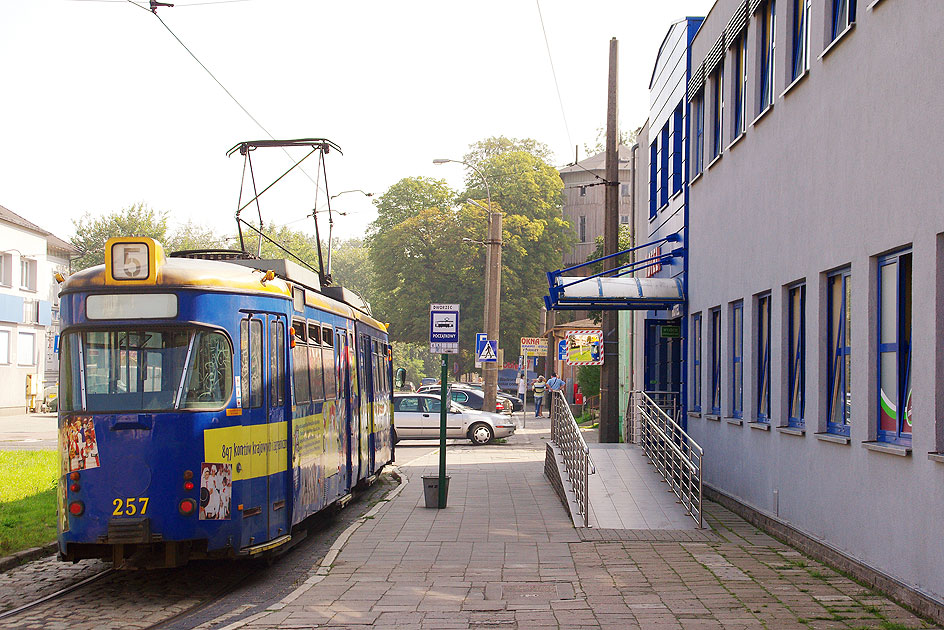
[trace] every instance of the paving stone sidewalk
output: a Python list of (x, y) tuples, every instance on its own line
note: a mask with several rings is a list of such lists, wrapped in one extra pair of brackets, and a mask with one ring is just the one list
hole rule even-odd
[(645, 629), (796, 629), (871, 628), (891, 630), (932, 627), (899, 606), (767, 536), (716, 504), (706, 505), (707, 519), (713, 530), (703, 541), (665, 531), (651, 537), (616, 532), (605, 541), (575, 529), (543, 473), (547, 423), (529, 419), (527, 428), (503, 444), (484, 447), (450, 446), (447, 457), (451, 484), (446, 510), (425, 509), (421, 475), (437, 473), (437, 453), (400, 467), (409, 483), (352, 534), (318, 582), (298, 589), (291, 601), (273, 606), (270, 613), (233, 626), (248, 628), (394, 628), (398, 630), (594, 628)]

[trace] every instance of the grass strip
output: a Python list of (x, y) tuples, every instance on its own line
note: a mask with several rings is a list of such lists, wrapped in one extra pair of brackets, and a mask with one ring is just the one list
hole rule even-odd
[(17, 551), (43, 545), (55, 540), (57, 532), (56, 520), (56, 491), (59, 461), (55, 450), (38, 451), (0, 451), (0, 556), (7, 556)]

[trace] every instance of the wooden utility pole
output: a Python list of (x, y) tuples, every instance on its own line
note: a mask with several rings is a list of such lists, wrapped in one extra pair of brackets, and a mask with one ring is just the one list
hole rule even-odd
[[(604, 255), (608, 256), (619, 251), (618, 237), (619, 221), (618, 84), (618, 41), (614, 37), (610, 40), (606, 139), (604, 235)], [(599, 439), (600, 443), (614, 443), (619, 441), (619, 360), (618, 313), (613, 310), (604, 310), (602, 318), (603, 329), (604, 363), (601, 369)], [(618, 265), (615, 257), (604, 260), (604, 270), (610, 270)]]

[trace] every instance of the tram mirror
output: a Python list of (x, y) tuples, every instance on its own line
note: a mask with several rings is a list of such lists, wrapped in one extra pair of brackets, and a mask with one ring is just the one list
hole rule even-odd
[(395, 384), (398, 389), (402, 388), (406, 381), (406, 369), (401, 367), (396, 370), (395, 377)]

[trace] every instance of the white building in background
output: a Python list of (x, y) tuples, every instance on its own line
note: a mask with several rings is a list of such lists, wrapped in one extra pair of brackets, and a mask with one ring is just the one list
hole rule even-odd
[(54, 386), (58, 379), (58, 359), (59, 312), (58, 285), (53, 275), (57, 272), (68, 274), (70, 258), (80, 253), (77, 248), (8, 209), (0, 205), (0, 414), (22, 413), (31, 403), (37, 410), (42, 402), (45, 389)]

